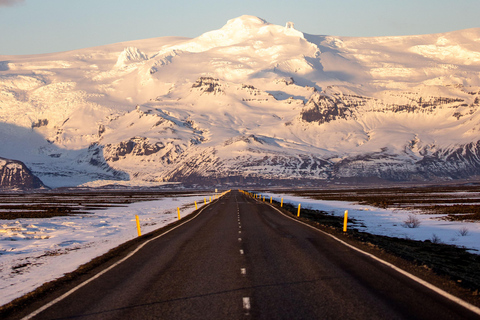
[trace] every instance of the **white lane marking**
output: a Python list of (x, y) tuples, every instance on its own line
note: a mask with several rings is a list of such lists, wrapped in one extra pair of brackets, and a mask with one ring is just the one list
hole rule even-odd
[(391, 268), (409, 278), (414, 281), (419, 283), (442, 296), (450, 300), (479, 315), (480, 315), (480, 308), (477, 307), (447, 292), (422, 279), (419, 278), (398, 267), (375, 256), (362, 250), (355, 247), (332, 235), (298, 220), (288, 216), (282, 212), (272, 205), (270, 205), (271, 207), (284, 216), (292, 220), (302, 224), (310, 228), (328, 236), (348, 247), (369, 257)]
[(244, 250), (240, 249), (240, 254), (243, 255), (244, 254)]
[(246, 275), (246, 268), (241, 268), (241, 273), (242, 275)]
[(243, 308), (246, 312), (247, 316), (251, 308), (250, 298), (248, 297), (243, 297), (242, 302), (243, 300)]
[(239, 230), (238, 233), (241, 234), (241, 230)]
[(238, 240), (239, 241), (241, 241), (243, 239), (239, 237)]
[(50, 307), (64, 299), (86, 285), (104, 274), (120, 264), (131, 257), (141, 249), (148, 243), (157, 239), (163, 236), (185, 224), (193, 220), (200, 215), (202, 211), (210, 206), (208, 205), (202, 208), (194, 217), (184, 222), (161, 234), (156, 237), (149, 240), (140, 245), (133, 251), (125, 257), (117, 262), (106, 269), (97, 274), (93, 277), (80, 284), (64, 294), (28, 315), (20, 320), (29, 320)]

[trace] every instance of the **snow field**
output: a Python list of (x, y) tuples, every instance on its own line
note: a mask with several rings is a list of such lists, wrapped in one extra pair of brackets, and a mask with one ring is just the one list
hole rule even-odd
[(135, 215), (139, 216), (142, 235), (167, 225), (177, 220), (177, 207), (180, 208), (182, 218), (192, 213), (195, 209), (194, 200), (200, 208), (204, 203), (205, 195), (191, 195), (183, 197), (179, 196), (152, 201), (132, 203), (122, 207), (111, 207), (105, 210), (94, 211), (90, 214), (83, 214), (45, 219), (32, 219), (0, 220), (0, 293), (0, 305), (3, 305), (35, 289), (45, 283), (59, 278), (65, 274), (76, 270), (79, 266), (88, 262), (127, 241), (137, 237)]
[[(278, 201), (283, 197), (284, 203), (289, 203), (297, 207), (300, 202), (302, 209), (321, 210), (333, 215), (343, 217), (345, 210), (348, 210), (348, 218), (355, 220), (355, 223), (349, 223), (348, 228), (354, 228), (360, 231), (366, 232), (378, 235), (424, 241), (425, 240), (437, 241), (446, 244), (468, 248), (470, 252), (478, 254), (480, 250), (480, 222), (474, 222), (449, 221), (441, 219), (446, 215), (423, 214), (411, 211), (391, 208), (385, 209), (342, 201), (335, 201), (317, 200), (305, 197), (294, 196), (286, 194), (276, 193), (261, 193), (269, 200), (271, 196)], [(412, 214), (420, 223), (418, 227), (414, 228), (405, 227), (405, 223)]]

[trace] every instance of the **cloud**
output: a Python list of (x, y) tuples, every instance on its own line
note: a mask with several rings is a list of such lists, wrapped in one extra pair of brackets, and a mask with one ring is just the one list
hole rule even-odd
[(11, 6), (12, 6), (23, 3), (25, 1), (23, 0), (0, 0), (0, 7)]

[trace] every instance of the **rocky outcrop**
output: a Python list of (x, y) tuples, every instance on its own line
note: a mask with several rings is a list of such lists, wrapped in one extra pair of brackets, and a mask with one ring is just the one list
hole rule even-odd
[(146, 156), (151, 155), (156, 153), (165, 147), (163, 143), (159, 143), (151, 144), (147, 138), (143, 137), (134, 137), (129, 140), (121, 142), (117, 144), (109, 144), (105, 146), (104, 152), (105, 160), (108, 161), (114, 162), (124, 158), (130, 155), (135, 156)]
[(25, 164), (19, 161), (2, 158), (0, 158), (0, 190), (29, 190), (33, 189), (46, 188), (46, 187), (39, 178), (34, 175), (26, 166)]
[(220, 94), (224, 94), (224, 92), (221, 87), (219, 79), (215, 79), (211, 77), (201, 77), (192, 85), (192, 89), (198, 90), (202, 94), (213, 94), (215, 95)]
[(352, 112), (348, 105), (347, 105), (342, 101), (337, 98), (321, 94), (314, 94), (309, 100), (306, 104), (304, 108), (301, 113), (301, 117), (303, 121), (310, 122), (317, 122), (320, 124), (340, 119), (346, 119), (352, 116)]

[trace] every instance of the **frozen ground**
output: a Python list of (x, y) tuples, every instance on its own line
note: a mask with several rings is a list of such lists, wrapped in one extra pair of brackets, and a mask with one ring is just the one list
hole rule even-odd
[(195, 210), (194, 201), (203, 206), (204, 195), (188, 195), (190, 196), (167, 197), (159, 200), (133, 203), (125, 207), (112, 207), (105, 210), (95, 211), (91, 214), (82, 214), (44, 219), (32, 219), (0, 220), (0, 306), (33, 290), (46, 282), (59, 278), (65, 274), (75, 270), (81, 265), (119, 245), (137, 236), (135, 215), (139, 216), (143, 234), (159, 228), (177, 220), (177, 207), (180, 207), (182, 217), (190, 214)]
[[(355, 220), (355, 224), (349, 226), (359, 230), (368, 232), (374, 234), (416, 240), (429, 240), (471, 249), (470, 252), (478, 254), (480, 250), (480, 222), (472, 222), (448, 221), (441, 219), (445, 215), (422, 214), (418, 212), (399, 209), (385, 209), (342, 201), (336, 201), (316, 200), (309, 198), (277, 193), (262, 193), (269, 200), (271, 195), (276, 201), (283, 197), (285, 203), (290, 203), (296, 206), (300, 203), (302, 208), (307, 208), (325, 211), (336, 216), (343, 216), (345, 211), (348, 210), (348, 217)], [(410, 215), (414, 215), (421, 224), (415, 228), (409, 228), (404, 226), (406, 221)]]

